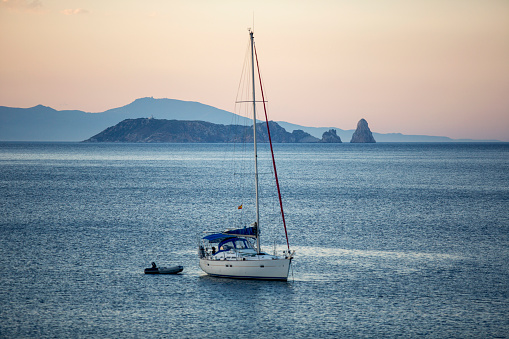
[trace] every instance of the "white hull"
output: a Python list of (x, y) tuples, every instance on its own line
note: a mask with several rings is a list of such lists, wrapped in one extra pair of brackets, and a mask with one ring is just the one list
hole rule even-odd
[(275, 280), (287, 280), (291, 261), (291, 259), (271, 259), (249, 260), (211, 260), (203, 257), (200, 261), (200, 266), (203, 271), (212, 276), (229, 278), (248, 279)]

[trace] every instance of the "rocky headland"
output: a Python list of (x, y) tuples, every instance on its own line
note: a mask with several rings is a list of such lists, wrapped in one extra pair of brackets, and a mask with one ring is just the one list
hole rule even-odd
[[(253, 130), (252, 126), (214, 124), (209, 122), (200, 121), (171, 120), (147, 118), (140, 118), (138, 119), (127, 119), (122, 121), (114, 126), (110, 127), (88, 139), (84, 142), (130, 142), (137, 143), (141, 142), (152, 143), (212, 143), (235, 142), (253, 142)], [(321, 140), (301, 130), (295, 130), (291, 133), (288, 132), (278, 124), (270, 120), (269, 125), (272, 141), (276, 143), (311, 143), (320, 142)], [(256, 124), (257, 132), (257, 137), (259, 142), (268, 142), (268, 138), (266, 122)]]

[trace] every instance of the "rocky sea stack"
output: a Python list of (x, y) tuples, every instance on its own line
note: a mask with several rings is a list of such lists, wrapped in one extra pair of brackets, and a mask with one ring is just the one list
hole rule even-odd
[(351, 143), (376, 143), (376, 142), (368, 126), (368, 124), (366, 120), (365, 119), (361, 119), (358, 123), (357, 125), (357, 129), (355, 131), (352, 136)]
[(337, 134), (336, 130), (334, 129), (330, 129), (330, 130), (323, 133), (322, 137), (321, 142), (328, 143), (342, 143), (341, 139)]

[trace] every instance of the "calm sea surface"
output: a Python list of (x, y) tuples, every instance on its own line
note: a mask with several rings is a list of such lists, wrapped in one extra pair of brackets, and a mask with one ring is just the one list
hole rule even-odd
[[(232, 146), (223, 144), (148, 144), (0, 143), (0, 337), (160, 337), (223, 338), (400, 337), (509, 338), (509, 144), (277, 144), (275, 148), (291, 247), (297, 251), (288, 282), (244, 281), (208, 277), (199, 269), (196, 246), (199, 232), (231, 227), (239, 215), (246, 224), (252, 222), (252, 192), (246, 195), (233, 188), (240, 177), (250, 176), (251, 168), (231, 170)], [(278, 251), (284, 249), (284, 232), (276, 220), (277, 208), (268, 198), (262, 202), (262, 246), (271, 253), (275, 237)], [(152, 260), (162, 266), (181, 263), (185, 268), (182, 275), (143, 275)], [(265, 183), (271, 169), (261, 167), (262, 194), (273, 187)]]

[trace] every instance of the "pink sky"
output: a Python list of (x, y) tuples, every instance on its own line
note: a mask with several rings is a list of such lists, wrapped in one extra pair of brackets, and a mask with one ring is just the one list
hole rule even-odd
[(247, 27), (252, 27), (254, 12), (255, 36), (272, 119), (310, 126), (331, 126), (352, 130), (360, 118), (365, 118), (374, 132), (436, 135), (460, 138), (509, 140), (509, 0), (387, 0), (241, 1), (237, 0), (195, 1), (147, 0), (143, 1), (61, 0), (0, 0), (0, 106), (29, 107), (41, 104), (58, 109), (74, 109), (97, 112), (127, 104), (138, 98), (148, 96), (196, 101), (232, 112), (248, 39)]

